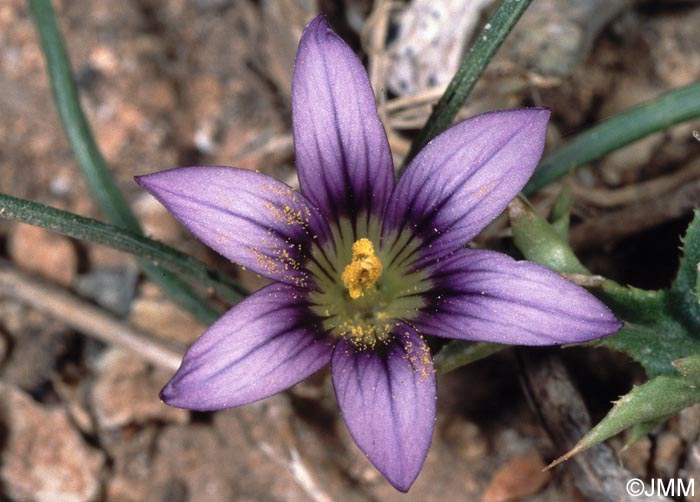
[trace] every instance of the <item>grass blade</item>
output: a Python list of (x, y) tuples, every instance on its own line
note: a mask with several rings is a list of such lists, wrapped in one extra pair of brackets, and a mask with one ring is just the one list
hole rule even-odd
[[(50, 80), (53, 96), (65, 131), (78, 164), (94, 198), (107, 218), (116, 225), (141, 234), (140, 225), (117, 186), (97, 145), (88, 122), (82, 110), (70, 63), (50, 0), (28, 0), (28, 4), (39, 34)], [(149, 262), (139, 262), (145, 273), (167, 293), (170, 298), (202, 322), (212, 323), (220, 314), (208, 304), (196, 291), (174, 274), (161, 269)]]

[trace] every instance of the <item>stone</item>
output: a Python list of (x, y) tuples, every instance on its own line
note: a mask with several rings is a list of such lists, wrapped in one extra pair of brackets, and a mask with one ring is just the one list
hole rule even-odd
[(138, 269), (132, 266), (120, 267), (98, 268), (89, 273), (80, 275), (75, 282), (75, 288), (79, 294), (92, 299), (101, 306), (121, 317), (125, 316), (129, 313), (132, 300), (134, 296), (138, 279)]
[(700, 432), (700, 404), (695, 404), (682, 410), (676, 415), (677, 429), (678, 433), (682, 439), (688, 443), (692, 443), (697, 439)]
[(65, 410), (58, 408), (49, 409), (35, 402), (26, 394), (13, 386), (0, 382), (0, 407), (3, 411), (2, 425), (6, 432), (0, 474), (4, 490), (14, 500), (27, 500), (37, 502), (87, 502), (96, 500), (100, 492), (100, 475), (105, 462), (104, 454), (88, 445), (71, 423)]
[(675, 432), (665, 431), (658, 436), (657, 441), (653, 464), (657, 472), (662, 476), (668, 478), (673, 477), (676, 473), (681, 455), (683, 451), (683, 441)]
[(158, 394), (171, 375), (167, 372), (153, 368), (131, 353), (119, 349), (113, 348), (105, 352), (98, 366), (99, 375), (91, 391), (91, 406), (99, 427), (103, 429), (115, 429), (131, 424), (142, 424), (154, 419), (167, 422), (187, 423), (189, 415), (186, 410), (170, 407), (160, 401)]
[(75, 277), (78, 265), (78, 258), (74, 247), (69, 239), (39, 227), (25, 224), (17, 224), (11, 233), (9, 245), (9, 253), (14, 262), (21, 268), (30, 272), (38, 274), (65, 287), (70, 287)]
[(184, 344), (191, 344), (203, 333), (205, 328), (171, 302), (163, 298), (142, 296), (132, 302), (131, 314), (128, 320), (138, 327), (161, 338)]
[(456, 418), (448, 422), (444, 428), (443, 435), (446, 442), (451, 448), (455, 449), (459, 456), (465, 460), (469, 461), (473, 461), (483, 457), (488, 453), (488, 441), (485, 434), (481, 430), (478, 425), (473, 422)]
[(146, 235), (153, 239), (160, 240), (169, 243), (176, 242), (180, 236), (183, 228), (172, 215), (168, 213), (167, 209), (149, 194), (144, 192), (138, 197), (133, 205), (133, 209), (143, 228)]
[(504, 502), (534, 495), (544, 488), (550, 478), (550, 471), (544, 471), (545, 465), (539, 454), (532, 452), (528, 455), (512, 457), (507, 463), (497, 470), (482, 496), (482, 502)]
[(648, 470), (648, 465), (651, 455), (651, 441), (648, 436), (646, 436), (641, 438), (619, 453), (619, 458), (623, 466), (630, 470), (634, 474), (642, 478), (646, 477)]

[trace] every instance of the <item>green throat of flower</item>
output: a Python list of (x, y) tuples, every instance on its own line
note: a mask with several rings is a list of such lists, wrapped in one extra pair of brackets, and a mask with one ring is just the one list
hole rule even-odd
[(358, 221), (367, 221), (366, 228), (353, 228), (349, 221), (343, 220), (333, 232), (333, 242), (313, 251), (314, 259), (309, 267), (313, 275), (317, 288), (310, 296), (312, 312), (321, 318), (324, 329), (334, 337), (347, 339), (360, 349), (373, 348), (379, 343), (389, 343), (400, 320), (410, 322), (425, 305), (422, 294), (430, 288), (431, 284), (425, 272), (421, 271), (410, 272), (411, 256), (419, 244), (407, 233), (396, 234), (384, 239), (380, 238), (379, 223), (359, 217)]

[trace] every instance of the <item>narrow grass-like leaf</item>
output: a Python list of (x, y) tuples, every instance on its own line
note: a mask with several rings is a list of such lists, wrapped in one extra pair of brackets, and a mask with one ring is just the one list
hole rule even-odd
[(479, 78), (507, 36), (530, 4), (532, 0), (503, 0), (499, 7), (476, 38), (473, 46), (435, 107), (428, 120), (413, 142), (409, 151), (399, 172), (399, 176), (413, 157), (431, 140), (450, 126), (459, 109), (464, 103)]
[[(65, 131), (78, 164), (94, 198), (109, 220), (115, 224), (137, 233), (141, 232), (139, 224), (113, 179), (105, 163), (80, 104), (78, 92), (73, 76), (70, 63), (50, 0), (28, 0), (28, 4), (39, 34), (45, 58), (53, 95)], [(220, 315), (194, 289), (175, 275), (148, 262), (139, 262), (145, 273), (156, 283), (177, 303), (200, 321), (208, 324), (214, 321)]]
[(555, 200), (550, 214), (548, 220), (554, 230), (563, 242), (569, 242), (569, 237), (570, 217), (573, 200), (571, 189), (571, 185), (566, 183), (560, 193)]
[(700, 83), (693, 83), (669, 92), (656, 99), (609, 118), (592, 127), (561, 147), (555, 150), (544, 158), (523, 191), (524, 195), (529, 195), (568, 173), (571, 169), (576, 168), (603, 157), (607, 154), (655, 132), (664, 130), (676, 124), (700, 117)]
[(233, 304), (243, 299), (248, 293), (244, 288), (227, 276), (209, 268), (203, 263), (192, 257), (162, 243), (128, 230), (38, 203), (0, 193), (0, 217), (41, 227), (60, 234), (77, 239), (107, 246), (148, 260), (171, 272), (184, 276), (203, 287), (212, 289), (223, 300)]

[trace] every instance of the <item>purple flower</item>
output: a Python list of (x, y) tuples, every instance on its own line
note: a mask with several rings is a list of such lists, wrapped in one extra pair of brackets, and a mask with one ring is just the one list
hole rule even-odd
[(296, 59), (293, 83), (293, 126), (301, 194), (275, 179), (247, 170), (224, 167), (195, 167), (175, 169), (137, 178), (192, 233), (223, 256), (275, 281), (231, 309), (189, 349), (178, 372), (162, 391), (162, 399), (170, 405), (197, 410), (212, 410), (243, 405), (269, 396), (290, 387), (330, 363), (337, 400), (351, 435), (376, 468), (399, 490), (407, 491), (417, 476), (427, 454), (434, 426), (436, 389), (434, 369), (424, 335), (510, 344), (539, 345), (582, 342), (614, 333), (621, 325), (607, 308), (586, 291), (546, 268), (490, 251), (463, 247), (500, 213), (529, 179), (542, 153), (549, 110), (538, 108), (487, 113), (457, 124), (429, 143), (413, 160), (403, 176), (396, 182), (385, 131), (377, 116), (373, 93), (361, 62), (320, 16), (304, 30)]

